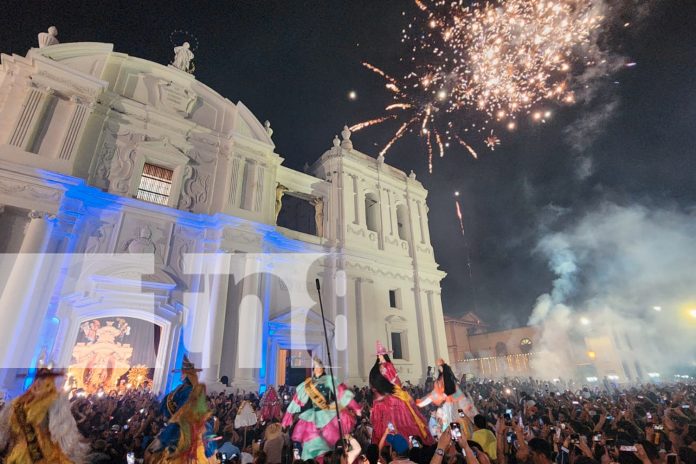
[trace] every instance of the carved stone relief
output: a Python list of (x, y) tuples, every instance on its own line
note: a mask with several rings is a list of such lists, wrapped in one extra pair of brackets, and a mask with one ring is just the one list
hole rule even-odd
[(98, 155), (98, 163), (95, 171), (94, 180), (95, 186), (102, 188), (107, 188), (108, 184), (108, 180), (110, 176), (113, 159), (118, 149), (112, 142), (105, 142)]
[(88, 223), (86, 226), (87, 236), (85, 242), (84, 250), (86, 254), (99, 253), (106, 253), (111, 251), (108, 244), (113, 233), (118, 217), (115, 215), (104, 215), (101, 217), (96, 217), (90, 218)]
[(121, 149), (116, 152), (118, 156), (114, 156), (112, 163), (112, 167), (110, 171), (109, 182), (110, 186), (109, 188), (110, 192), (122, 195), (127, 195), (129, 192), (129, 187), (133, 172), (136, 153), (136, 149), (132, 147), (127, 149)]
[(196, 241), (202, 238), (202, 234), (200, 230), (188, 228), (183, 226), (178, 225), (174, 227), (174, 231), (172, 239), (172, 252), (170, 255), (169, 265), (181, 279), (185, 279), (184, 266), (184, 256), (188, 253), (196, 253)]
[(211, 174), (206, 173), (202, 173), (200, 168), (197, 168), (187, 165), (184, 177), (183, 187), (180, 195), (179, 208), (185, 210), (191, 211), (195, 209), (200, 205), (204, 205), (207, 203), (209, 192), (211, 185)]
[(156, 264), (163, 264), (168, 251), (169, 241), (168, 224), (156, 224), (134, 216), (128, 216), (124, 219), (119, 236), (117, 250), (118, 252), (137, 253), (154, 253)]
[(157, 84), (158, 94), (158, 106), (178, 113), (185, 117), (188, 117), (198, 98), (196, 94), (189, 90), (173, 82), (160, 79)]

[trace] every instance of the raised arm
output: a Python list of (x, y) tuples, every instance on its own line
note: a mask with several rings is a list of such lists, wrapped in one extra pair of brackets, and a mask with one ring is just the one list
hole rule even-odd
[(401, 381), (396, 370), (394, 366), (391, 362), (385, 362), (380, 364), (380, 372), (388, 381), (394, 385), (401, 386)]
[(300, 412), (309, 399), (304, 382), (298, 386), (294, 395), (290, 403), (287, 408), (286, 412), (282, 420), (281, 426), (288, 427), (292, 424), (294, 415), (295, 414)]

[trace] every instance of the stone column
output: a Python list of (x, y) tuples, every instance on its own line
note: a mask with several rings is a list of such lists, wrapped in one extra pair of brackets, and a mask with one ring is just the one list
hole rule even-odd
[(72, 113), (69, 118), (69, 122), (65, 131), (59, 153), (58, 158), (62, 160), (70, 160), (78, 145), (81, 139), (81, 135), (86, 122), (89, 116), (90, 110), (94, 108), (94, 104), (86, 104), (74, 95), (70, 99), (72, 106)]
[(396, 204), (395, 194), (392, 190), (388, 191), (389, 202), (389, 206), (390, 230), (391, 235), (396, 238), (400, 238), (398, 230), (398, 222)]
[(243, 182), (241, 178), (243, 174), (242, 160), (237, 156), (232, 154), (227, 157), (228, 171), (229, 175), (228, 192), (226, 203), (224, 206), (226, 210), (239, 207), (239, 198)]
[(221, 390), (220, 377), (220, 364), (222, 352), (226, 312), (229, 276), (223, 273), (229, 269), (229, 254), (223, 254), (219, 256), (211, 256), (207, 259), (215, 259), (214, 274), (207, 275), (206, 285), (210, 285), (210, 311), (209, 311), (206, 331), (207, 337), (203, 352), (203, 363), (202, 381), (206, 383), (211, 391)]
[(36, 292), (42, 290), (39, 280), (44, 259), (44, 254), (52, 229), (52, 217), (42, 212), (32, 210), (29, 214), (30, 219), (25, 230), (25, 236), (0, 299), (0, 337), (3, 341), (0, 346), (0, 389), (13, 390), (17, 382), (16, 374), (18, 370), (29, 368), (36, 343), (40, 342), (39, 335), (41, 324), (36, 325), (37, 316), (32, 304), (37, 298)]
[(424, 225), (423, 229), (424, 237), (424, 241), (427, 245), (431, 245), (431, 242), (429, 230), (429, 222), (428, 218), (429, 208), (426, 203), (425, 205), (424, 203), (423, 210), (423, 219)]
[(242, 208), (251, 211), (255, 211), (255, 204), (257, 192), (258, 164), (255, 160), (247, 159), (246, 162), (249, 168), (244, 172), (249, 176), (244, 181), (245, 190), (243, 193), (243, 203)]
[(265, 190), (264, 179), (265, 167), (262, 163), (257, 163), (255, 171), (255, 183), (254, 202), (253, 211), (263, 212), (263, 205), (262, 201), (264, 196)]
[(428, 308), (428, 292), (425, 292), (426, 302), (426, 307), (423, 308), (423, 298), (424, 294), (418, 285), (413, 289), (414, 295), (417, 323), (421, 366), (423, 379), (424, 379), (427, 372), (427, 366), (432, 365), (435, 361), (435, 353), (427, 342), (429, 333), (430, 311), (423, 310)]
[[(248, 275), (244, 279), (239, 293), (234, 295), (231, 303), (232, 309), (228, 314), (232, 315), (232, 324), (225, 324), (231, 330), (225, 335), (235, 339), (233, 352), (226, 352), (225, 356), (233, 356), (233, 367), (230, 379), (231, 384), (238, 388), (249, 391), (258, 387), (258, 383), (255, 377), (259, 366), (253, 366), (254, 362), (262, 360), (256, 346), (249, 346), (247, 342), (252, 338), (258, 345), (263, 334), (259, 331), (253, 334), (246, 333), (250, 330), (251, 315), (241, 305), (244, 298), (253, 295), (259, 296), (260, 285), (257, 264), (245, 258), (245, 272), (235, 275)], [(257, 316), (263, 319), (263, 314)]]
[[(354, 220), (353, 221), (354, 224), (358, 225), (364, 222), (364, 212), (361, 217), (360, 199), (358, 185), (358, 179), (356, 175), (350, 175), (350, 174), (346, 177), (350, 178), (351, 191), (353, 200), (353, 212), (352, 210)], [(363, 204), (363, 209), (364, 207), (364, 201)]]
[(448, 353), (441, 296), (440, 292), (429, 291), (428, 295), (430, 322), (432, 334), (433, 348), (436, 356), (444, 358), (447, 362)]
[(420, 201), (416, 200), (417, 212), (418, 219), (419, 223), (419, 229), (420, 243), (426, 243), (426, 237), (425, 230), (426, 226), (423, 224), (426, 224), (425, 219), (425, 215), (424, 210)]
[(350, 340), (348, 348), (349, 352), (349, 359), (348, 382), (352, 385), (363, 385), (367, 380), (368, 374), (368, 370), (365, 365), (365, 330), (364, 311), (362, 293), (363, 278), (357, 277), (349, 277), (346, 297), (348, 304), (348, 339)]
[(14, 127), (7, 144), (18, 147), (26, 151), (31, 151), (33, 147), (36, 135), (38, 134), (42, 119), (54, 93), (53, 89), (47, 88), (41, 88), (30, 82), (27, 89), (27, 93)]

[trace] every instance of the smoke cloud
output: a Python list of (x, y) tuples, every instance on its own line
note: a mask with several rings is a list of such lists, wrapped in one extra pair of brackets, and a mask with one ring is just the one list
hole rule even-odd
[(587, 350), (596, 351), (596, 364), (599, 376), (614, 372), (625, 380), (622, 369), (634, 378), (636, 372), (643, 378), (650, 372), (658, 372), (665, 376), (694, 368), (696, 348), (696, 320), (689, 313), (696, 303), (696, 211), (635, 205), (625, 206), (605, 202), (559, 231), (545, 233), (538, 243), (537, 251), (547, 259), (549, 267), (556, 275), (551, 291), (538, 298), (529, 323), (541, 326), (540, 340), (535, 351), (540, 353), (532, 363), (535, 375), (541, 378), (570, 377), (578, 373), (577, 365), (589, 362)]

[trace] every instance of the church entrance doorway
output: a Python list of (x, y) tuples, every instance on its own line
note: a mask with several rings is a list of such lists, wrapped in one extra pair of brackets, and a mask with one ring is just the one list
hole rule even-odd
[(280, 348), (278, 350), (278, 361), (276, 375), (277, 385), (289, 385), (294, 386), (304, 381), (307, 377), (311, 376), (312, 364), (312, 350), (295, 350)]

